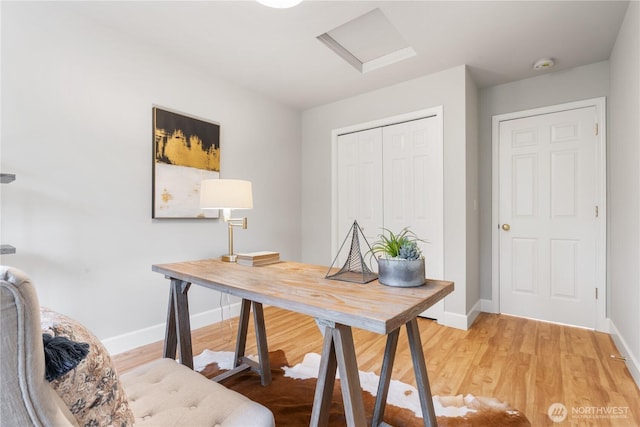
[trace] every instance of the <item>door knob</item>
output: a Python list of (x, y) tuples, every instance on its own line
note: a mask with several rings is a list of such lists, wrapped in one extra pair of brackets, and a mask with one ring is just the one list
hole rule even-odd
[(502, 224), (502, 227), (501, 228), (505, 231), (509, 231), (510, 229), (510, 225), (508, 224)]

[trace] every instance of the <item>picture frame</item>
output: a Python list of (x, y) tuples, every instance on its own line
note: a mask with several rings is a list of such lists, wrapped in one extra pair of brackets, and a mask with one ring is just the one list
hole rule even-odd
[(169, 218), (190, 219), (219, 218), (219, 210), (203, 210), (199, 208), (200, 190), (200, 182), (205, 179), (219, 179), (220, 171), (220, 125), (215, 122), (188, 115), (154, 105), (153, 114), (152, 218), (157, 219)]

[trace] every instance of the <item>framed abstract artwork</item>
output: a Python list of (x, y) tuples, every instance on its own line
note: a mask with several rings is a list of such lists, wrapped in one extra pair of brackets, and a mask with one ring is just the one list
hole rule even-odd
[(153, 107), (153, 177), (152, 218), (219, 218), (219, 210), (201, 210), (199, 206), (200, 190), (200, 182), (205, 179), (219, 178), (220, 166), (220, 125), (215, 123), (158, 107)]

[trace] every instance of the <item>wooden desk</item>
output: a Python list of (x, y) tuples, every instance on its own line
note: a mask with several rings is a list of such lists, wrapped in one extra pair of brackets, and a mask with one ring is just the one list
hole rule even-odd
[[(454, 290), (453, 282), (428, 280), (425, 286), (410, 288), (387, 287), (374, 281), (364, 285), (325, 279), (326, 267), (287, 262), (258, 267), (249, 267), (214, 259), (152, 265), (152, 271), (164, 274), (171, 282), (164, 356), (175, 358), (178, 341), (181, 362), (193, 368), (187, 293), (192, 283), (242, 298), (241, 315), (236, 346), (236, 370), (253, 368), (260, 372), (263, 386), (271, 382), (262, 304), (267, 304), (315, 317), (324, 331), (324, 342), (310, 425), (325, 426), (328, 422), (329, 407), (335, 380), (336, 369), (339, 369), (346, 417), (349, 426), (362, 426), (366, 424), (354, 344), (351, 327), (355, 327), (387, 335), (387, 340), (372, 423), (375, 427), (382, 421), (400, 329), (406, 325), (425, 426), (437, 426), (421, 341), (416, 318), (422, 312)], [(259, 365), (245, 359), (244, 352), (250, 307), (253, 309), (257, 340)]]

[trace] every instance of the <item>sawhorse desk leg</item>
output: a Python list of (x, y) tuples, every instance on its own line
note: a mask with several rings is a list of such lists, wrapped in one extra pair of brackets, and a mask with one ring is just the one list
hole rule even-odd
[[(264, 320), (263, 307), (261, 303), (243, 299), (241, 304), (241, 308), (235, 354), (235, 368), (246, 365), (260, 373), (261, 379), (261, 383), (264, 387), (272, 382), (266, 334), (266, 330)], [(254, 324), (258, 353), (259, 365), (256, 365), (254, 361), (245, 357), (245, 353), (250, 311), (253, 308)]]
[[(425, 361), (417, 320), (415, 318), (406, 323), (409, 345), (411, 353), (422, 412), (425, 427), (436, 427), (437, 423), (426, 367)], [(388, 334), (377, 394), (372, 422), (372, 426), (376, 427), (380, 425), (382, 421), (387, 398), (393, 364), (394, 362), (400, 328)]]
[(329, 413), (335, 380), (336, 369), (339, 369), (342, 393), (347, 426), (352, 427), (366, 426), (366, 419), (353, 338), (351, 327), (329, 321), (317, 320), (320, 326), (324, 326), (324, 341), (310, 424), (312, 426), (327, 426), (329, 417)]
[(191, 284), (177, 279), (170, 278), (171, 282), (167, 317), (167, 321), (163, 353), (163, 357), (175, 359), (178, 342), (179, 346), (180, 362), (193, 370), (193, 360), (190, 323), (189, 315), (188, 298), (187, 294)]
[[(261, 303), (251, 301), (243, 299), (241, 305), (241, 309), (235, 353), (235, 365), (233, 369), (214, 378), (215, 381), (221, 381), (245, 370), (252, 369), (260, 373), (262, 386), (266, 386), (272, 382), (264, 318), (263, 307)], [(163, 357), (175, 359), (178, 349), (180, 356), (180, 362), (193, 370), (193, 359), (188, 300), (187, 294), (191, 284), (177, 279), (170, 278), (171, 282), (163, 353)], [(250, 311), (253, 308), (254, 322), (258, 352), (259, 364), (244, 356), (245, 352)]]

